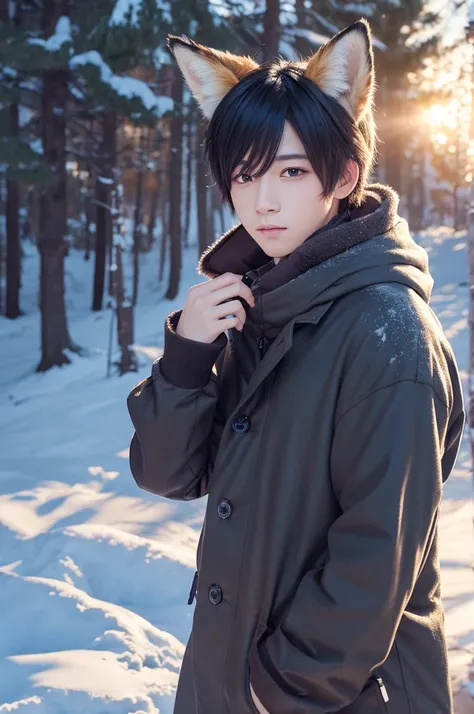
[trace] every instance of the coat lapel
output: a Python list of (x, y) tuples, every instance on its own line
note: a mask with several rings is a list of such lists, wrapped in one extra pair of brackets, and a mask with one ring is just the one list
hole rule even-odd
[(307, 323), (316, 326), (336, 300), (331, 300), (329, 302), (317, 305), (314, 308), (303, 315), (295, 316), (290, 322), (286, 324), (269, 348), (256, 368), (241, 399), (235, 408), (231, 418), (236, 414), (240, 412), (245, 404), (252, 396), (256, 390), (274, 369), (292, 347), (293, 341), (293, 335), (295, 324)]

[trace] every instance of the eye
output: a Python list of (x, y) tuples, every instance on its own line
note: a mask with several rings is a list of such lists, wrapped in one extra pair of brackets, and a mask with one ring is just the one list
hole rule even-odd
[[(284, 173), (287, 171), (297, 171), (301, 172), (301, 174), (307, 173), (308, 172), (304, 170), (299, 168), (294, 167), (290, 167), (286, 169), (285, 169), (283, 173)], [(289, 177), (293, 177), (295, 178), (298, 177), (293, 174), (293, 175)]]
[(247, 174), (238, 174), (234, 179), (235, 182), (238, 183), (250, 183), (247, 181), (238, 181), (239, 178), (250, 178), (252, 177)]

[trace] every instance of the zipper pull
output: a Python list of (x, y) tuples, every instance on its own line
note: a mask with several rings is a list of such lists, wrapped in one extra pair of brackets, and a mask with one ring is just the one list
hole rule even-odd
[(262, 356), (265, 352), (268, 344), (268, 338), (264, 335), (259, 335), (257, 339), (257, 341), (258, 347)]
[(191, 587), (188, 600), (188, 605), (192, 604), (197, 591), (198, 571), (199, 570), (196, 570), (194, 576)]
[(382, 678), (380, 677), (376, 677), (378, 685), (382, 694), (385, 703), (389, 701), (389, 697), (384, 683)]

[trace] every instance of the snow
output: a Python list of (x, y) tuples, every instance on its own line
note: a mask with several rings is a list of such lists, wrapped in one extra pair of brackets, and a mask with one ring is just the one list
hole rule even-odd
[(26, 126), (36, 115), (36, 113), (28, 107), (23, 105), (19, 105), (18, 110), (19, 108), (19, 126), (22, 128)]
[(163, 115), (167, 111), (173, 110), (173, 101), (170, 97), (162, 96), (157, 96), (146, 83), (135, 78), (127, 76), (115, 75), (97, 51), (93, 50), (72, 57), (70, 61), (70, 67), (75, 68), (89, 64), (93, 65), (99, 68), (100, 72), (101, 81), (109, 85), (120, 95), (127, 98), (138, 97), (147, 109), (154, 112), (158, 117)]
[[(91, 313), (93, 261), (88, 262), (73, 248), (66, 260), (67, 307), (72, 338), (89, 349), (86, 357), (71, 355), (72, 365), (37, 375), (34, 370), (39, 360), (38, 257), (35, 247), (26, 243), (21, 305), (26, 314), (15, 322), (0, 318), (0, 543), (0, 714), (65, 714), (172, 714), (182, 656), (191, 628), (194, 607), (186, 604), (194, 572), (196, 549), (207, 498), (186, 502), (166, 500), (138, 489), (129, 471), (128, 450), (132, 429), (125, 400), (132, 386), (149, 374), (152, 362), (161, 354), (164, 319), (169, 312), (182, 306), (189, 286), (204, 279), (196, 273), (197, 247), (185, 250), (181, 290), (174, 302), (161, 299), (166, 286), (158, 284), (158, 254), (141, 255), (139, 307), (136, 316), (136, 350), (140, 364), (140, 373), (106, 377), (110, 312)], [(457, 696), (474, 706), (469, 691), (469, 666), (474, 656), (474, 612), (471, 463), (466, 432), (456, 468), (446, 484), (440, 526), (440, 559), (451, 675)], [(418, 236), (428, 253), (435, 284), (431, 303), (451, 340), (467, 391), (468, 339), (468, 291), (465, 235), (440, 228)]]
[[(115, 26), (128, 24), (128, 18), (130, 15), (130, 26), (137, 26), (139, 22), (139, 18), (143, 5), (143, 0), (117, 0), (109, 21), (109, 26)], [(173, 24), (170, 4), (169, 0), (156, 0), (156, 4), (159, 8), (162, 15), (163, 21), (171, 25)]]
[[(379, 328), (375, 331), (381, 342), (385, 342), (386, 340), (386, 334), (385, 330), (387, 326), (387, 323)], [(394, 360), (393, 356), (390, 360)]]
[(39, 137), (35, 137), (37, 138), (29, 139), (28, 144), (32, 151), (33, 151), (39, 155), (39, 156), (43, 156), (44, 153), (43, 148), (43, 143), (41, 138)]
[(65, 16), (61, 16), (57, 22), (54, 34), (50, 36), (47, 40), (40, 38), (29, 38), (28, 43), (42, 46), (46, 51), (55, 52), (59, 51), (64, 43), (68, 42), (72, 42), (71, 27), (70, 17)]
[(318, 47), (324, 44), (329, 41), (329, 37), (305, 28), (295, 28), (291, 30), (287, 27), (286, 32), (292, 35), (300, 36), (305, 38), (312, 44)]
[[(328, 42), (330, 38), (329, 37), (306, 28), (291, 28), (286, 26), (283, 32), (285, 36), (291, 36), (289, 37), (300, 36), (306, 38), (308, 42), (318, 48)], [(291, 45), (283, 39), (284, 40), (280, 40), (280, 52), (284, 52), (289, 59), (296, 59), (297, 55)], [(387, 46), (373, 35), (372, 36), (372, 44), (380, 50), (387, 50)], [(326, 21), (324, 21), (324, 25), (332, 32), (331, 28), (335, 27)], [(316, 13), (312, 13), (319, 19), (322, 20)], [(334, 32), (338, 32), (337, 27)]]
[(127, 24), (127, 19), (130, 14), (130, 24), (133, 26), (137, 25), (140, 12), (142, 8), (142, 0), (117, 0), (109, 20), (109, 26)]
[(299, 59), (297, 53), (292, 43), (286, 41), (282, 35), (280, 35), (279, 42), (279, 53), (283, 55), (286, 59), (293, 60)]
[(375, 9), (375, 3), (372, 2), (368, 3), (355, 2), (355, 3), (348, 2), (343, 4), (344, 10), (348, 13), (354, 13), (359, 14), (367, 18), (373, 16)]
[(8, 66), (4, 66), (0, 68), (0, 75), (2, 79), (6, 79), (7, 78), (12, 79), (17, 78), (18, 74), (17, 70), (12, 68)]

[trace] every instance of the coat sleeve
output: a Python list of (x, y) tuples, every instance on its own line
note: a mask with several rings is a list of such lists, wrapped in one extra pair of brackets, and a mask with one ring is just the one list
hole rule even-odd
[(407, 379), (378, 389), (351, 407), (335, 424), (330, 466), (333, 487), (342, 511), (328, 532), (327, 557), (324, 567), (304, 573), (278, 627), (267, 632), (252, 648), (250, 655), (250, 678), (258, 698), (271, 714), (325, 714), (336, 711), (355, 700), (375, 667), (385, 659), (390, 650), (399, 623), (421, 568), (440, 503), (446, 463), (452, 467), (458, 452), (463, 423), (462, 414), (448, 432), (449, 410), (429, 384)]
[[(153, 363), (151, 375), (134, 387), (128, 396), (127, 406), (135, 430), (131, 439), (129, 461), (132, 474), (138, 486), (147, 491), (170, 499), (185, 500), (200, 498), (208, 493), (210, 478), (225, 421), (218, 405), (220, 376), (227, 339), (223, 332), (214, 343), (206, 344), (181, 338), (173, 331), (181, 313), (173, 313), (165, 322), (165, 347), (163, 356)], [(216, 375), (212, 370), (215, 363)]]

